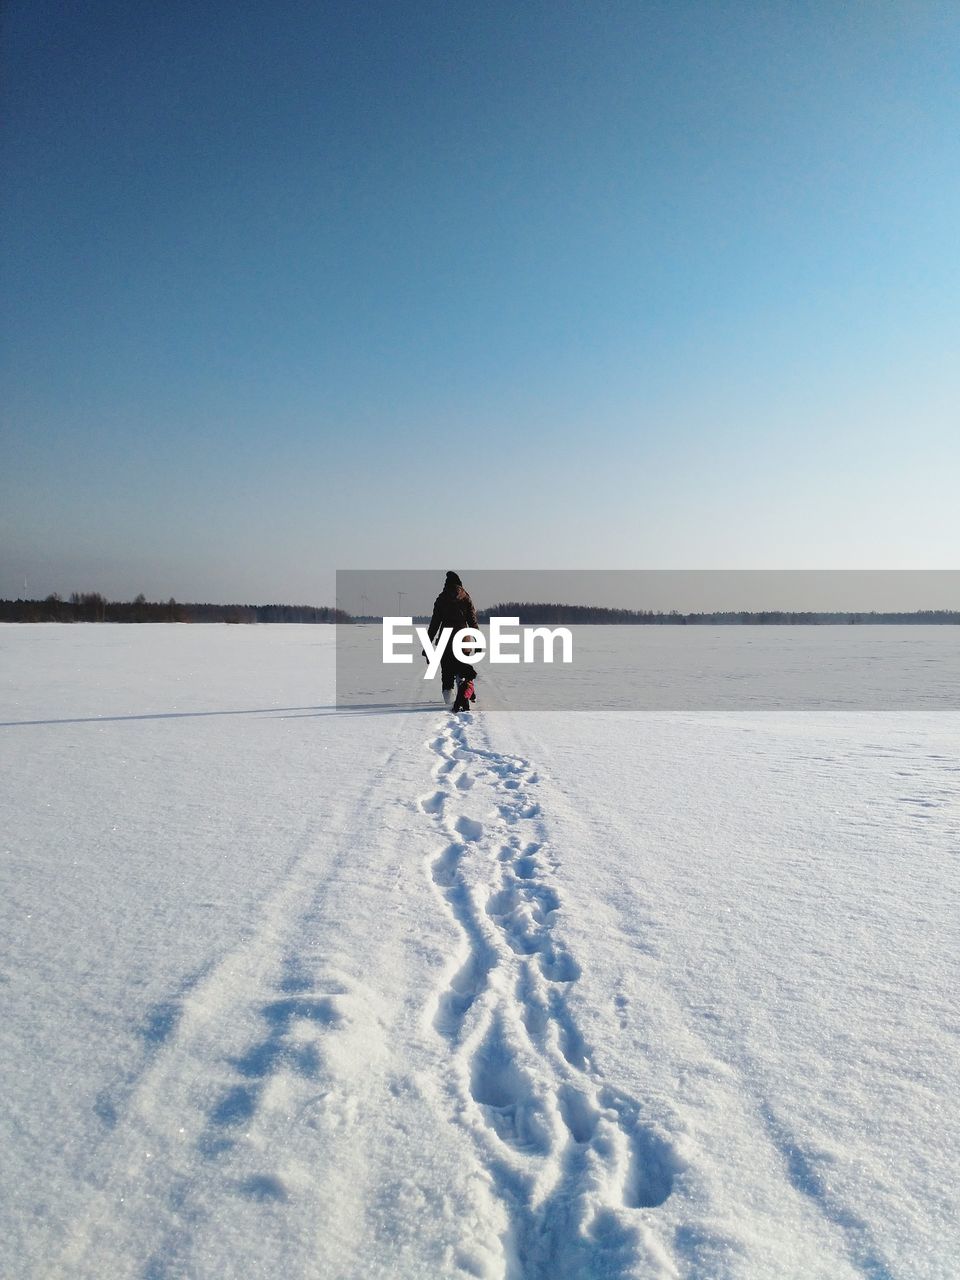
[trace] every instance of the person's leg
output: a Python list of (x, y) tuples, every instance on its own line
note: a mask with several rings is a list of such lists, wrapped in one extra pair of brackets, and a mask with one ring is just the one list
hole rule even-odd
[(445, 650), (441, 657), (441, 683), (443, 699), (447, 706), (452, 705), (455, 697), (456, 662), (449, 650)]

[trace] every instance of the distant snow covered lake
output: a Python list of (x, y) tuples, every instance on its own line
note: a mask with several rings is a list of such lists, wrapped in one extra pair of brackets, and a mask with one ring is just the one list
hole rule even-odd
[[(479, 711), (454, 720), (414, 667), (399, 669), (388, 696), (336, 703), (334, 628), (319, 626), (0, 626), (0, 1071), (0, 1274), (11, 1277), (170, 1280), (482, 1276), (518, 1280), (615, 1278), (947, 1280), (960, 1260), (960, 713), (955, 709), (958, 632), (950, 627), (870, 628), (763, 628), (761, 664), (786, 642), (794, 669), (821, 677), (836, 655), (867, 685), (898, 643), (897, 667), (930, 694), (909, 709), (626, 709), (511, 711), (510, 678), (481, 674)], [(629, 665), (633, 628), (597, 628), (613, 673)]]

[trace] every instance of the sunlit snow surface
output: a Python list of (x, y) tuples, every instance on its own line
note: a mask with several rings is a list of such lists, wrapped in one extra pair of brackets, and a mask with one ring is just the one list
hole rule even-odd
[(410, 671), (408, 707), (335, 708), (333, 631), (327, 627), (123, 626), (0, 626), (0, 992), (0, 1183), (0, 1274), (11, 1277), (163, 1280), (296, 1277), (801, 1277), (953, 1277), (958, 1273), (960, 718), (956, 712), (482, 713), (453, 720)]

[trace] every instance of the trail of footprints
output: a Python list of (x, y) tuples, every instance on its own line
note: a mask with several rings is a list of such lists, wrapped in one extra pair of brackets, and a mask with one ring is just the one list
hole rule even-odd
[(538, 776), (527, 760), (491, 750), (472, 715), (450, 721), (427, 745), (434, 757), (435, 789), (418, 799), (419, 808), (434, 824), (443, 842), (428, 870), (463, 933), (463, 949), (438, 995), (432, 1024), (451, 1049), (451, 1092), (457, 1117), (473, 1133), (482, 1158), (509, 1212), (511, 1227), (504, 1242), (508, 1280), (596, 1275), (631, 1276), (655, 1251), (639, 1209), (657, 1207), (669, 1196), (680, 1161), (669, 1142), (642, 1121), (638, 1103), (605, 1082), (568, 1008), (567, 993), (582, 971), (554, 932), (562, 897), (553, 881), (558, 864), (552, 856), (536, 798)]

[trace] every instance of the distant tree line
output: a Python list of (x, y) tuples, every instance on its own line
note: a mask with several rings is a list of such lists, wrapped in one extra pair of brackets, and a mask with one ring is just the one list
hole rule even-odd
[(633, 610), (552, 603), (507, 602), (479, 611), (480, 622), (487, 623), (491, 615), (519, 618), (521, 625), (571, 625), (575, 624), (610, 625), (795, 625), (882, 624), (960, 624), (960, 610), (926, 610), (907, 612), (843, 612), (727, 611), (704, 613), (661, 612), (646, 610)]
[(204, 603), (181, 603), (172, 598), (165, 602), (150, 602), (141, 593), (131, 602), (109, 601), (98, 592), (74, 593), (67, 600), (54, 593), (43, 600), (0, 600), (0, 622), (99, 622), (132, 623), (181, 622), (268, 623), (328, 623), (349, 621), (349, 615), (335, 608), (273, 604), (265, 605), (224, 605)]
[[(141, 593), (131, 602), (108, 601), (100, 592), (74, 593), (67, 600), (54, 593), (43, 600), (0, 600), (0, 622), (98, 622), (131, 623), (179, 622), (270, 623), (321, 623), (380, 622), (378, 615), (355, 618), (343, 610), (322, 606), (181, 603), (172, 598), (165, 602), (150, 602)], [(908, 612), (844, 612), (726, 611), (703, 613), (660, 612), (550, 603), (506, 602), (478, 611), (479, 622), (487, 624), (491, 615), (519, 618), (521, 625), (723, 625), (960, 624), (960, 610), (924, 610)], [(414, 618), (414, 622), (427, 623), (427, 616)]]

